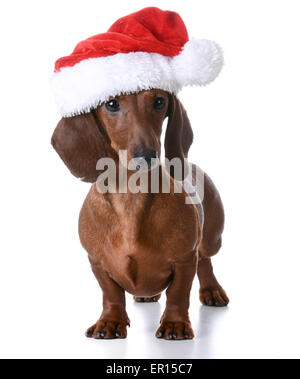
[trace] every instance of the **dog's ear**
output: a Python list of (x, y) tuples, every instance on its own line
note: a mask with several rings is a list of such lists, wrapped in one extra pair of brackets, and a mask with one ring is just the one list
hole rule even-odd
[(53, 134), (51, 141), (54, 148), (74, 176), (80, 178), (84, 181), (89, 182), (95, 182), (99, 176), (100, 172), (96, 170), (96, 165), (98, 160), (103, 157), (114, 157), (114, 152), (111, 147), (109, 138), (104, 129), (100, 124), (95, 111), (92, 111), (87, 114), (80, 115), (68, 118), (62, 118), (58, 124)]
[[(168, 119), (168, 123), (165, 138), (165, 155), (168, 160), (172, 160), (174, 158), (180, 158), (182, 162), (182, 167), (184, 167), (184, 158), (187, 158), (189, 149), (193, 141), (193, 133), (190, 122), (187, 115), (186, 111), (181, 103), (178, 98), (174, 95), (170, 95), (169, 100)], [(174, 173), (171, 172), (171, 173), (174, 178)]]

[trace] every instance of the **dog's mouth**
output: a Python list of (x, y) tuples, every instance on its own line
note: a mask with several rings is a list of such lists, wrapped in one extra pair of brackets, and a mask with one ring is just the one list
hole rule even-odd
[(156, 167), (159, 163), (159, 159), (158, 157), (152, 158), (138, 157), (133, 159), (135, 167), (136, 170), (141, 171), (145, 171), (150, 170)]
[(158, 166), (160, 162), (159, 154), (157, 151), (151, 150), (147, 151), (147, 153), (143, 152), (137, 152), (130, 158), (128, 158), (128, 154), (127, 150), (120, 150), (119, 153), (119, 159), (123, 167), (131, 171), (146, 171), (151, 170)]
[(144, 149), (141, 151), (137, 151), (134, 155), (133, 160), (137, 170), (144, 170), (142, 171), (148, 170), (158, 165), (158, 159), (159, 155), (157, 150), (151, 149)]

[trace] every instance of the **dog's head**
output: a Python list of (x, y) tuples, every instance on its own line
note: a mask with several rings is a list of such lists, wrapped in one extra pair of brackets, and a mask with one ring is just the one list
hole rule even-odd
[(128, 160), (138, 157), (144, 158), (151, 168), (151, 158), (160, 157), (161, 144), (160, 140), (164, 118), (168, 117), (168, 122), (165, 139), (165, 156), (170, 160), (177, 157), (183, 161), (187, 154), (193, 139), (193, 133), (185, 110), (177, 97), (161, 90), (154, 89), (139, 92), (135, 94), (123, 95), (113, 98), (89, 113), (68, 118), (62, 118), (55, 130), (52, 137), (52, 144), (55, 149), (73, 175), (87, 182), (95, 182), (100, 173), (96, 168), (97, 161), (101, 158), (108, 157), (118, 160), (119, 150), (127, 150)]

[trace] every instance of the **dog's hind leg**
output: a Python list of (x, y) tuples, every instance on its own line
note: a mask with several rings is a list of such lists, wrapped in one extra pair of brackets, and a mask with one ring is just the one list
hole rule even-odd
[(217, 280), (213, 272), (213, 268), (212, 266), (211, 259), (209, 258), (199, 256), (197, 273), (200, 283), (200, 300), (202, 304), (209, 306), (218, 306), (220, 307), (225, 306), (229, 303), (229, 299), (226, 293)]
[(144, 297), (134, 296), (134, 299), (135, 301), (140, 303), (145, 302), (147, 303), (156, 302), (160, 299), (161, 295), (162, 294), (158, 294), (158, 295), (151, 297)]
[(211, 257), (219, 251), (221, 247), (222, 235), (224, 224), (224, 211), (220, 196), (216, 188), (210, 178), (205, 173), (203, 206), (204, 212), (204, 223), (202, 239), (199, 248), (198, 268), (197, 273), (200, 283), (200, 300), (204, 305), (213, 306), (225, 306), (230, 302), (224, 290), (218, 282), (213, 272)]

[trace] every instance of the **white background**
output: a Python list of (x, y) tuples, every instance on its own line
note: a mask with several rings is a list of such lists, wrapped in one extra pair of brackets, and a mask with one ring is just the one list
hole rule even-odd
[[(28, 1), (5, 1), (1, 6), (0, 36), (1, 40), (1, 117), (0, 142), (1, 174), (0, 357), (19, 358), (282, 358), (299, 357), (299, 329), (300, 303), (299, 272), (300, 258), (299, 217), (300, 213), (299, 194), (300, 63), (299, 40), (300, 36), (299, 1), (254, 0), (160, 1), (91, 1)], [(200, 306), (196, 279), (191, 298), (191, 317), (196, 334), (194, 341), (177, 342), (156, 340), (154, 334), (164, 307), (164, 298), (157, 304), (133, 304), (132, 296), (128, 296), (128, 311), (132, 324), (126, 340), (106, 341), (87, 340), (84, 335), (84, 330), (96, 321), (101, 312), (101, 295), (88, 263), (86, 253), (80, 245), (77, 233), (78, 212), (90, 186), (72, 177), (50, 145), (50, 137), (59, 119), (49, 86), (49, 79), (56, 59), (71, 52), (77, 42), (107, 29), (117, 18), (150, 5), (180, 12), (192, 37), (213, 39), (223, 47), (226, 64), (217, 81), (205, 88), (185, 88), (180, 97), (188, 112), (195, 134), (195, 141), (190, 154), (191, 160), (200, 165), (214, 180), (222, 196), (226, 212), (226, 226), (222, 251), (213, 260), (217, 277), (232, 299), (227, 309), (213, 309)]]

